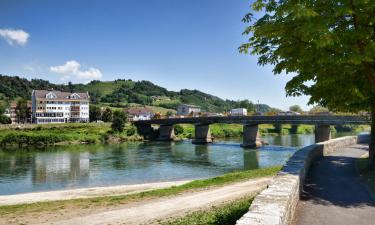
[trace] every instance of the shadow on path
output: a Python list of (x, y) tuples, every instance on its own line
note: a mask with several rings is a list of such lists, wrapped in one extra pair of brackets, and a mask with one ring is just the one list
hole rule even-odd
[(367, 188), (362, 182), (356, 170), (355, 161), (369, 150), (365, 145), (355, 145), (341, 150), (323, 158), (323, 159), (314, 163), (311, 168), (304, 187), (300, 202), (298, 204), (295, 218), (295, 224), (358, 224), (356, 225), (374, 223), (375, 219), (375, 202)]

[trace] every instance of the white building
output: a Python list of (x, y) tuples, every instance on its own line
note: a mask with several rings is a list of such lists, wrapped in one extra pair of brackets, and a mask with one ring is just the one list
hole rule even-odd
[(177, 106), (177, 115), (184, 115), (199, 114), (197, 113), (201, 112), (201, 108), (199, 106), (184, 104)]
[(279, 111), (277, 115), (283, 116), (282, 115), (288, 116), (299, 115), (300, 115), (300, 113), (292, 111), (281, 111), (280, 113)]
[(131, 121), (145, 120), (149, 120), (153, 118), (154, 114), (154, 113), (151, 109), (144, 107), (133, 107), (125, 110), (128, 116), (128, 119)]
[(89, 94), (81, 92), (65, 92), (50, 90), (33, 90), (32, 95), (32, 119), (33, 123), (43, 124), (44, 123), (56, 123), (79, 122), (89, 122)]
[(245, 108), (237, 108), (235, 109), (231, 109), (230, 114), (232, 116), (247, 116), (247, 109)]

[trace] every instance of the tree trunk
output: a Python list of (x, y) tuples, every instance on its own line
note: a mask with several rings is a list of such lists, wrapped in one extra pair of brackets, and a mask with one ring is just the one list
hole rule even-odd
[(367, 164), (368, 170), (374, 170), (375, 168), (375, 130), (375, 97), (372, 101), (371, 108), (371, 125), (370, 138), (369, 149), (369, 153), (368, 166)]

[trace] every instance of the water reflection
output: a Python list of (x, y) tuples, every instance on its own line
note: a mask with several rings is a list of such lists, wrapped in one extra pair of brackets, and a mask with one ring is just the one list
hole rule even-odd
[(82, 145), (50, 147), (46, 149), (20, 150), (14, 150), (0, 151), (0, 194), (9, 194), (60, 189), (128, 184), (173, 180), (196, 179), (205, 178), (220, 175), (235, 170), (247, 170), (274, 165), (283, 164), (298, 148), (281, 146), (301, 146), (313, 143), (314, 139), (313, 135), (289, 135), (285, 136), (272, 136), (263, 138), (272, 145), (256, 150), (250, 150), (242, 149), (239, 145), (240, 139), (223, 140), (211, 145), (193, 145), (188, 141), (172, 143), (165, 142), (155, 143), (126, 143), (118, 145)]

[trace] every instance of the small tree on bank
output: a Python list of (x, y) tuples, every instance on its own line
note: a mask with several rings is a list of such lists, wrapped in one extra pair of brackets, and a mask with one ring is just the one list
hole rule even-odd
[(112, 122), (113, 117), (113, 113), (111, 109), (107, 107), (103, 112), (101, 117), (102, 119), (102, 121), (107, 122)]
[(101, 108), (95, 105), (91, 104), (90, 103), (89, 110), (90, 122), (94, 122), (95, 120), (95, 122), (99, 120), (101, 120)]
[(256, 0), (252, 5), (253, 9), (265, 14), (256, 21), (250, 12), (244, 17), (243, 21), (250, 24), (243, 33), (250, 36), (249, 40), (239, 48), (240, 52), (258, 55), (258, 64), (263, 65), (269, 64), (274, 65), (273, 73), (278, 74), (283, 72), (296, 74), (286, 85), (287, 96), (311, 95), (309, 103), (327, 107), (331, 110), (348, 112), (370, 111), (372, 116), (371, 133), (371, 142), (369, 146), (369, 154), (368, 169), (374, 169), (375, 165), (374, 157), (375, 129), (375, 24), (374, 1), (357, 0), (339, 1), (322, 1), (312, 0), (290, 1)]
[(124, 112), (122, 111), (114, 111), (113, 114), (113, 118), (111, 127), (113, 132), (123, 132), (124, 130), (127, 118)]
[(31, 116), (31, 112), (27, 104), (27, 100), (23, 99), (19, 99), (17, 102), (16, 109), (16, 118), (18, 123), (27, 123), (29, 119), (30, 121)]

